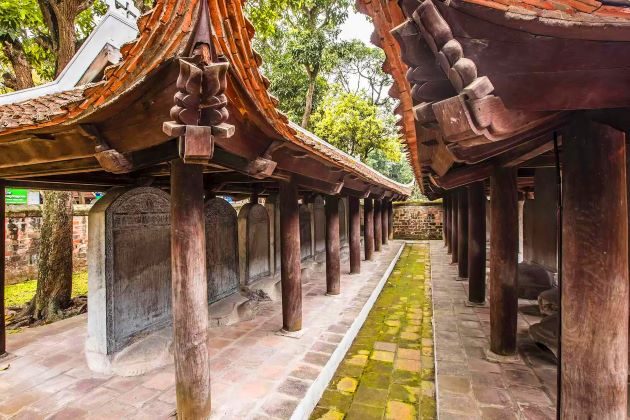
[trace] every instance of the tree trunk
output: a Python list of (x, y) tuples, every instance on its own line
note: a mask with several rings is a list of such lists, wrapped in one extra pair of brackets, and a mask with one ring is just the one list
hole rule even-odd
[(303, 116), (301, 126), (306, 129), (310, 121), (311, 114), (312, 114), (314, 94), (315, 93), (316, 75), (311, 72), (307, 70), (309, 74), (309, 82), (308, 87), (305, 104), (305, 108)]
[(76, 33), (74, 23), (78, 14), (90, 7), (94, 0), (38, 0), (45, 22), (50, 32), (56, 61), (55, 74), (59, 75), (70, 61), (76, 52)]
[(32, 75), (32, 68), (26, 57), (22, 44), (17, 40), (12, 40), (8, 39), (3, 42), (3, 52), (11, 64), (13, 71), (13, 75), (7, 74), (4, 75), (4, 81), (7, 86), (15, 90), (22, 90), (34, 86)]
[(70, 192), (49, 191), (43, 193), (42, 220), (39, 255), (37, 288), (35, 296), (29, 306), (29, 311), (33, 318), (40, 320), (49, 320), (59, 317), (60, 311), (68, 307), (71, 303), (72, 275), (72, 234), (73, 230), (72, 215), (72, 196)]

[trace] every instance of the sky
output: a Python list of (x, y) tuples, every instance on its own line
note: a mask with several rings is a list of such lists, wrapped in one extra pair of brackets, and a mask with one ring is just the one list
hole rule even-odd
[(370, 39), (372, 33), (374, 29), (372, 23), (368, 20), (366, 16), (355, 11), (351, 8), (349, 16), (345, 23), (343, 24), (340, 38), (344, 40), (360, 39), (365, 43), (371, 46)]

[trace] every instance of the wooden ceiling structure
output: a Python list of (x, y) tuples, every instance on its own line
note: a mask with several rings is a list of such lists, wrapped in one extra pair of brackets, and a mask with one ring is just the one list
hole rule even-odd
[[(400, 100), (398, 110), (410, 161), (427, 196), (438, 197), (446, 190), (488, 178), (491, 168), (496, 166), (532, 168), (552, 152), (554, 132), (562, 140), (562, 130), (579, 111), (588, 112), (592, 118), (613, 124), (623, 131), (630, 127), (625, 109), (630, 105), (630, 90), (619, 88), (630, 83), (630, 2), (579, 0), (520, 1), (508, 0), (399, 0), (357, 0), (358, 9), (371, 17), (375, 26), (373, 42), (384, 49), (387, 59), (383, 68), (395, 78), (391, 94)], [(527, 191), (527, 182), (521, 182), (521, 190)]]
[[(102, 190), (117, 185), (141, 185), (168, 186), (168, 162), (179, 156), (177, 133), (163, 131), (163, 123), (173, 119), (169, 114), (177, 91), (176, 82), (181, 69), (178, 59), (182, 56), (197, 19), (198, 0), (159, 0), (153, 9), (138, 19), (139, 37), (121, 48), (122, 62), (106, 69), (103, 81), (70, 90), (0, 107), (0, 177), (9, 184), (38, 188), (89, 190)], [(216, 193), (249, 194), (255, 192), (260, 195), (276, 192), (278, 180), (294, 179), (303, 191), (377, 198), (403, 199), (409, 195), (411, 188), (391, 180), (290, 122), (277, 108), (278, 100), (268, 93), (269, 81), (260, 73), (261, 57), (252, 49), (253, 27), (243, 14), (243, 4), (239, 1), (208, 0), (213, 46), (216, 53), (230, 63), (225, 90), (229, 117), (226, 123), (234, 127), (229, 136), (215, 135), (213, 157), (204, 170), (205, 184)]]

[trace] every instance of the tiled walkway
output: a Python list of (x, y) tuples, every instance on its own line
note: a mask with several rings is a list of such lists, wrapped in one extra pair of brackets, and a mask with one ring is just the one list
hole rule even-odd
[(429, 246), (425, 244), (408, 244), (370, 314), (312, 415), (313, 419), (379, 420), (384, 418), (398, 420), (435, 418), (434, 372), (432, 319), (429, 270)]
[[(275, 335), (282, 325), (281, 306), (279, 301), (265, 303), (254, 320), (211, 330), (210, 342), (213, 419), (288, 419), (313, 383), (361, 310), (402, 245), (400, 241), (393, 241), (371, 262), (362, 262), (362, 275), (348, 275), (347, 261), (342, 264), (341, 295), (326, 297), (323, 265), (316, 268), (303, 284), (303, 309), (304, 335), (298, 339)], [(79, 316), (46, 326), (26, 330), (22, 333), (9, 335), (8, 345), (11, 357), (0, 361), (0, 367), (10, 363), (9, 369), (0, 372), (0, 419), (108, 419), (167, 419), (175, 410), (174, 370), (172, 365), (141, 376), (131, 377), (110, 376), (93, 373), (87, 367), (83, 350), (86, 333), (86, 316)]]
[(441, 241), (431, 241), (431, 265), (432, 269), (437, 376), (438, 411), (441, 420), (454, 419), (555, 419), (556, 365), (552, 356), (535, 345), (529, 337), (527, 331), (530, 324), (538, 322), (541, 318), (530, 314), (537, 302), (519, 300), (518, 329), (518, 360), (512, 363), (490, 363), (485, 356), (485, 350), (489, 348), (490, 321), (488, 308), (471, 308), (466, 306), (468, 281), (457, 280), (457, 266), (449, 263), (451, 259)]

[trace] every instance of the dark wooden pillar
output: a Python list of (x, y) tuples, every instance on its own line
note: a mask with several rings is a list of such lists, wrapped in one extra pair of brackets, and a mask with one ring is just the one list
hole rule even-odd
[(359, 199), (355, 197), (349, 197), (348, 201), (349, 205), (349, 249), (350, 271), (351, 274), (356, 274), (360, 273), (361, 261), (361, 257), (360, 252), (361, 248), (360, 235), (360, 206)]
[(388, 227), (388, 236), (389, 240), (393, 240), (394, 238), (393, 225), (393, 202), (389, 200), (387, 209)]
[(302, 329), (302, 305), (300, 235), (298, 197), (297, 185), (292, 182), (280, 182), (280, 192), (279, 197), (280, 201), (281, 275), (283, 322), (283, 330), (291, 333)]
[(486, 286), (486, 201), (483, 181), (471, 184), (468, 188), (468, 257), (469, 295), (468, 299), (472, 304), (485, 304)]
[(373, 200), (370, 198), (364, 198), (364, 237), (365, 259), (368, 260), (373, 260), (374, 246), (374, 215)]
[(447, 251), (449, 254), (452, 252), (451, 237), (451, 230), (452, 226), (451, 219), (451, 211), (452, 201), (450, 193), (446, 193), (444, 200), (444, 207), (445, 221), (446, 219), (445, 226), (445, 240)]
[(382, 243), (382, 221), (381, 200), (375, 198), (374, 203), (374, 248), (377, 252), (381, 251)]
[(203, 172), (203, 165), (186, 164), (180, 159), (171, 161), (171, 254), (172, 276), (172, 303), (177, 409), (178, 419), (209, 418), (211, 407), (210, 380), (210, 368), (208, 348), (208, 331), (209, 325), (206, 264), (200, 263), (206, 260)]
[(501, 355), (513, 355), (516, 351), (517, 313), (518, 308), (517, 287), (518, 239), (518, 199), (516, 177), (516, 168), (496, 168), (491, 178), (491, 240), (490, 263), (490, 311), (491, 333), (491, 350), (495, 353)]
[(611, 127), (582, 119), (572, 127), (563, 142), (563, 240), (561, 327), (561, 379), (560, 418), (588, 418), (625, 419), (627, 414), (628, 332), (629, 285), (628, 280), (628, 232), (625, 134)]
[(464, 278), (468, 277), (468, 198), (467, 189), (464, 187), (459, 190), (458, 195), (458, 253), (458, 275), (460, 278)]
[(383, 200), (381, 204), (381, 215), (382, 227), (381, 231), (382, 241), (383, 246), (388, 244), (389, 235), (389, 231), (388, 227), (389, 227), (388, 217), (389, 201)]
[(458, 263), (458, 197), (458, 191), (454, 190), (451, 194), (451, 253), (451, 263)]
[(339, 225), (339, 199), (335, 196), (327, 196), (325, 205), (326, 225), (326, 282), (328, 295), (336, 295), (340, 294), (340, 248)]
[(5, 184), (0, 182), (0, 227), (1, 225), (0, 234), (0, 278), (0, 356), (6, 353), (6, 329), (4, 313), (5, 315), (5, 297), (4, 293), (5, 283), (5, 259), (6, 247), (5, 243), (6, 233), (6, 211)]

